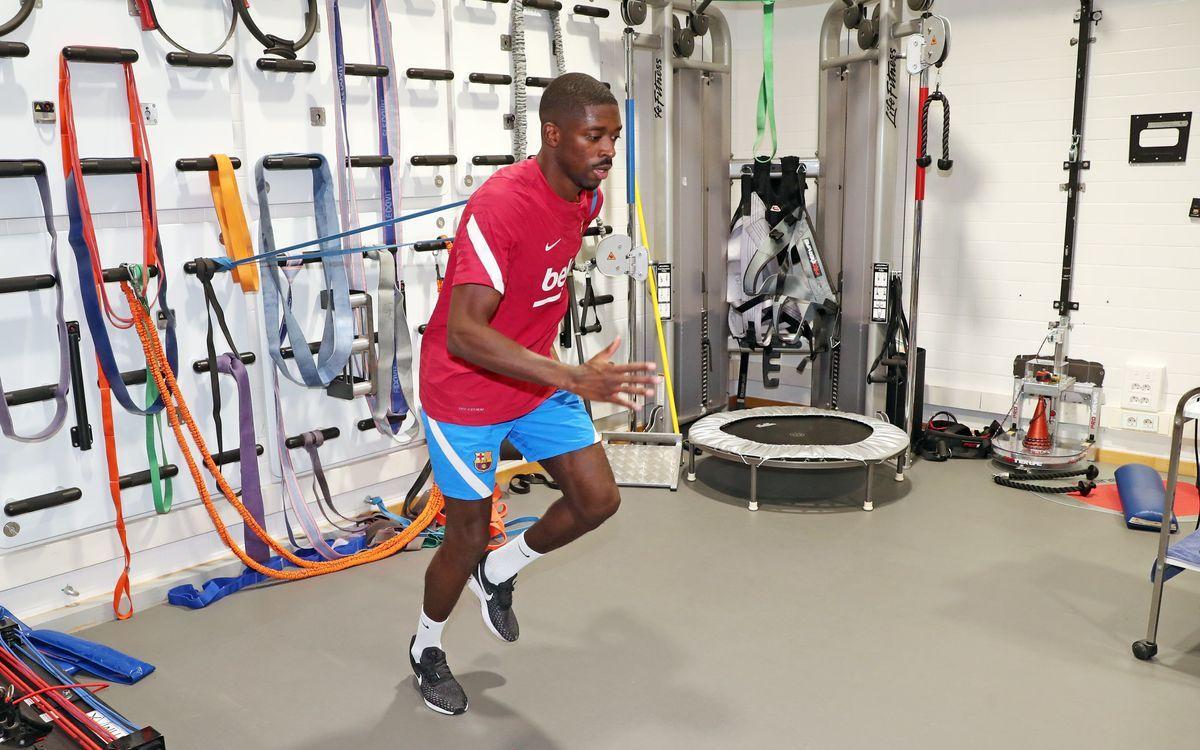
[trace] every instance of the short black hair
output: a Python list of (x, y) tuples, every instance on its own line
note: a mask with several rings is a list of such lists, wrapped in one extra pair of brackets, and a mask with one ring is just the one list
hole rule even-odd
[(606, 85), (589, 75), (582, 73), (565, 73), (555, 78), (546, 88), (541, 97), (539, 108), (539, 116), (542, 123), (553, 122), (561, 126), (573, 120), (583, 118), (585, 109), (589, 106), (612, 105), (617, 107), (617, 101)]

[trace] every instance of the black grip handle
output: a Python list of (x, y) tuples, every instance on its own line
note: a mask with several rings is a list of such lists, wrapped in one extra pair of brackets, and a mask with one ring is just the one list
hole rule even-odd
[(448, 238), (440, 238), (433, 240), (428, 240), (415, 242), (412, 246), (413, 250), (417, 252), (428, 252), (448, 249), (452, 243), (452, 239)]
[(370, 77), (375, 77), (379, 78), (386, 77), (390, 74), (390, 70), (387, 66), (371, 64), (347, 63), (345, 66), (345, 74), (349, 76)]
[(139, 157), (117, 157), (115, 158), (85, 158), (80, 160), (83, 175), (115, 175), (140, 173), (142, 169), (142, 163)]
[[(214, 454), (212, 458), (215, 464), (219, 466), (239, 462), (240, 460), (240, 449), (234, 448), (220, 453)], [(261, 456), (264, 452), (264, 447), (260, 444), (255, 444), (255, 451), (256, 455)]]
[[(121, 265), (121, 267), (102, 269), (101, 276), (103, 281), (107, 283), (116, 283), (131, 280), (127, 267)], [(145, 270), (148, 277), (154, 277), (158, 275), (159, 269), (155, 266), (147, 266)]]
[(512, 82), (512, 76), (505, 74), (498, 74), (473, 72), (469, 74), (468, 79), (469, 83), (476, 83), (494, 85), (510, 85)]
[(546, 88), (554, 79), (551, 77), (527, 77), (526, 82), (527, 87)]
[(121, 373), (121, 379), (124, 384), (129, 385), (139, 385), (147, 383), (147, 372), (144, 368), (139, 370), (134, 370)]
[(4, 507), (5, 516), (13, 517), (62, 505), (79, 500), (82, 496), (81, 490), (76, 487), (72, 487), (44, 494), (7, 503)]
[(169, 65), (179, 67), (210, 68), (232, 68), (234, 59), (230, 55), (172, 51), (167, 54), (166, 59)]
[(428, 155), (415, 155), (410, 158), (410, 163), (414, 166), (445, 166), (457, 164), (457, 156), (450, 154), (430, 154)]
[[(122, 490), (144, 485), (149, 484), (151, 480), (151, 471), (145, 470), (125, 475), (120, 476), (118, 484)], [(164, 479), (176, 477), (179, 472), (178, 466), (171, 464), (161, 465), (159, 469), (160, 478)]]
[(76, 425), (71, 428), (70, 433), (73, 445), (83, 451), (91, 450), (93, 441), (92, 430), (88, 420), (86, 400), (84, 392), (81, 355), (80, 351), (81, 331), (79, 321), (67, 321), (67, 327), (71, 390), (76, 420)]
[(606, 18), (610, 16), (610, 12), (608, 9), (594, 6), (577, 4), (573, 9), (574, 14), (598, 18)]
[(25, 43), (6, 41), (0, 41), (0, 58), (23, 58), (29, 55), (29, 48)]
[(37, 290), (53, 288), (56, 283), (55, 276), (47, 274), (39, 274), (18, 277), (0, 278), (0, 294), (36, 291)]
[(349, 165), (354, 168), (380, 168), (392, 166), (394, 162), (394, 158), (389, 155), (366, 155), (362, 156), (352, 156), (348, 157)]
[(304, 170), (318, 168), (321, 160), (314, 156), (280, 155), (266, 156), (263, 163), (266, 170)]
[(455, 72), (445, 69), (417, 68), (407, 68), (406, 77), (409, 79), (444, 81), (452, 80)]
[(479, 155), (472, 157), (472, 164), (476, 166), (494, 166), (509, 165), (515, 163), (515, 157), (510, 154), (506, 155)]
[(315, 72), (316, 68), (315, 62), (310, 60), (289, 59), (270, 57), (259, 58), (256, 62), (256, 67), (262, 71), (273, 72), (300, 73), (308, 73)]
[[(175, 165), (178, 171), (191, 172), (202, 172), (215, 171), (217, 167), (216, 159), (212, 157), (200, 157), (198, 158), (181, 158), (177, 160)], [(241, 168), (242, 164), (241, 160), (236, 157), (230, 157), (231, 166), (236, 170)]]
[(137, 62), (139, 58), (138, 52), (132, 49), (124, 48), (72, 45), (63, 48), (62, 54), (68, 61), (107, 64), (120, 64)]
[(600, 225), (598, 226), (593, 226), (589, 227), (584, 231), (583, 236), (587, 237), (604, 236), (611, 234), (613, 231), (613, 227), (606, 225)]
[[(285, 441), (285, 446), (289, 449), (295, 449), (303, 446), (303, 435), (288, 437)], [(325, 440), (331, 440), (340, 437), (340, 430), (335, 427), (320, 429), (321, 434)]]
[(25, 159), (21, 160), (0, 160), (0, 178), (5, 178), (29, 176), (34, 176), (45, 174), (46, 170), (44, 162), (36, 159)]
[(524, 6), (528, 8), (533, 8), (550, 11), (558, 11), (562, 9), (562, 4), (556, 0), (525, 0)]
[[(209, 360), (206, 358), (193, 362), (192, 368), (195, 373), (204, 373), (209, 371), (210, 367)], [(247, 365), (252, 364), (256, 361), (256, 355), (252, 352), (241, 352), (238, 356), (242, 363)]]

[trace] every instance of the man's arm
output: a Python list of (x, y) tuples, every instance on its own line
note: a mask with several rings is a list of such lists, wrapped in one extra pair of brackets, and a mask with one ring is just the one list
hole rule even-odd
[(513, 378), (573, 392), (589, 400), (609, 402), (632, 408), (637, 406), (624, 396), (653, 396), (654, 378), (645, 375), (655, 369), (654, 363), (613, 364), (609, 359), (621, 343), (618, 338), (605, 350), (584, 365), (572, 366), (531, 351), (493, 328), (490, 324), (503, 296), (493, 288), (476, 284), (459, 284), (452, 289), (448, 323), (447, 347), (450, 354), (487, 370)]

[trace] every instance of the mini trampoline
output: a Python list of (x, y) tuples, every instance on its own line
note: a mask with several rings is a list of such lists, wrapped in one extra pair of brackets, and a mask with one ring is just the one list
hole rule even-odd
[[(750, 487), (749, 510), (758, 510), (757, 471), (762, 467), (802, 470), (820, 470), (864, 468), (866, 475), (863, 510), (873, 510), (871, 495), (871, 467), (902, 454), (909, 446), (908, 437), (902, 429), (882, 420), (851, 413), (806, 407), (779, 406), (754, 408), (718, 413), (704, 417), (692, 426), (687, 437), (690, 445), (688, 480), (695, 480), (695, 459), (697, 452), (704, 452), (721, 459), (742, 463), (750, 467)], [(902, 473), (898, 471), (895, 479), (902, 480)]]

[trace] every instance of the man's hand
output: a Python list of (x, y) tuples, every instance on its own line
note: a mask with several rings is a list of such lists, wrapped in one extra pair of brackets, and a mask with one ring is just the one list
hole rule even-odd
[(615, 364), (610, 361), (620, 345), (621, 341), (619, 336), (604, 350), (584, 364), (570, 368), (568, 379), (563, 388), (574, 393), (589, 401), (610, 403), (636, 410), (637, 405), (627, 397), (632, 396), (654, 397), (653, 385), (657, 379), (646, 374), (655, 371), (656, 365), (651, 362), (640, 362), (624, 364)]

